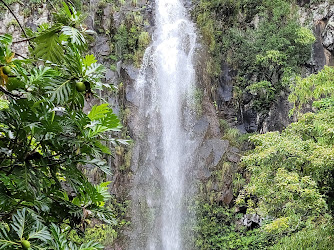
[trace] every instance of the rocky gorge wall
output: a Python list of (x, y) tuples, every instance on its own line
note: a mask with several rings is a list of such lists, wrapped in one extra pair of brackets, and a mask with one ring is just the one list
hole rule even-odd
[[(206, 71), (205, 63), (209, 55), (205, 52), (206, 48), (199, 39), (197, 69), (197, 90), (198, 119), (194, 129), (201, 139), (198, 154), (200, 161), (196, 175), (206, 194), (214, 189), (215, 198), (223, 204), (230, 204), (233, 200), (233, 178), (237, 174), (241, 151), (244, 146), (229, 142), (229, 138), (224, 136), (231, 127), (237, 127), (242, 133), (249, 132), (261, 132), (281, 130), (293, 121), (287, 117), (291, 106), (287, 100), (288, 91), (282, 91), (265, 115), (255, 111), (248, 105), (251, 98), (248, 94), (243, 97), (243, 105), (236, 107), (233, 92), (233, 79), (236, 73), (234, 69), (226, 62), (221, 62), (221, 73), (213, 92), (213, 82)], [(154, 29), (154, 1), (137, 0), (135, 4), (129, 1), (115, 8), (114, 4), (107, 1), (89, 0), (83, 2), (83, 9), (89, 13), (86, 23), (88, 29), (93, 29), (96, 33), (90, 49), (107, 68), (105, 82), (116, 85), (119, 89), (112, 93), (100, 93), (108, 101), (123, 121), (124, 129), (120, 136), (131, 140), (136, 132), (136, 125), (140, 122), (133, 118), (132, 114), (136, 111), (137, 107), (133, 101), (136, 94), (134, 90), (134, 84), (139, 71), (138, 66), (146, 44), (139, 45), (139, 37), (144, 31), (151, 35)], [(308, 63), (303, 67), (303, 75), (319, 71), (326, 65), (334, 66), (334, 8), (328, 1), (320, 4), (307, 5), (307, 1), (299, 1), (301, 8), (299, 12), (300, 20), (303, 24), (313, 29), (316, 40), (312, 47), (312, 56)], [(137, 152), (133, 152), (131, 145), (127, 148), (120, 146), (114, 149), (115, 157), (109, 159), (113, 170), (113, 176), (109, 177), (113, 186), (111, 192), (124, 199), (132, 199), (128, 196), (132, 176), (131, 161), (135, 161)], [(46, 4), (35, 5), (28, 14), (29, 4), (14, 3), (11, 7), (22, 25), (34, 29), (41, 23), (49, 21), (51, 17), (52, 8)], [(3, 10), (0, 17), (0, 34), (11, 33), (16, 41), (22, 39), (22, 33), (11, 15), (7, 10)], [(27, 43), (16, 43), (13, 50), (23, 56), (27, 55)], [(135, 30), (129, 32), (122, 37), (119, 31), (123, 24), (129, 30), (137, 25), (141, 30)], [(115, 249), (122, 249), (126, 244), (127, 231), (123, 238), (116, 242)], [(99, 181), (100, 175), (90, 168), (90, 177), (92, 181)], [(85, 100), (87, 109), (97, 103), (98, 99)], [(136, 54), (137, 58), (124, 57), (125, 54)], [(189, 10), (193, 8), (191, 1), (186, 1)], [(228, 121), (228, 126), (221, 124), (220, 119)], [(129, 50), (125, 50), (125, 46), (134, 47)], [(246, 219), (245, 224), (250, 224)], [(134, 43), (129, 43), (133, 39)]]
[[(289, 89), (283, 89), (272, 104), (268, 112), (263, 113), (256, 111), (252, 108), (251, 101), (254, 97), (250, 94), (244, 94), (242, 98), (242, 103), (237, 110), (234, 105), (233, 92), (234, 78), (236, 74), (236, 69), (224, 61), (221, 65), (221, 74), (218, 80), (218, 84), (213, 98), (217, 101), (221, 117), (229, 121), (240, 129), (243, 133), (248, 132), (259, 132), (264, 133), (270, 131), (281, 130), (291, 123), (294, 119), (289, 117), (289, 111), (292, 107), (288, 101)], [(311, 29), (316, 39), (310, 52), (310, 59), (302, 67), (302, 77), (320, 71), (326, 65), (333, 66), (334, 41), (333, 32), (334, 8), (331, 1), (326, 1), (310, 3), (314, 1), (296, 1), (299, 5), (298, 17), (301, 24), (306, 27)], [(258, 21), (258, 15), (249, 23), (256, 24)]]

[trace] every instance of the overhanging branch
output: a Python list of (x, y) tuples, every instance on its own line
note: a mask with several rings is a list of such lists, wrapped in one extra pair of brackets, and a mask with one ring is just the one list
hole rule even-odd
[[(29, 39), (29, 38), (21, 24), (14, 12), (12, 10), (7, 3), (4, 2), (4, 0), (0, 0), (0, 1), (10, 12), (14, 17), (16, 20), (20, 28), (24, 34), (27, 39)], [(35, 47), (30, 43), (30, 40), (28, 40), (29, 45), (33, 48)]]

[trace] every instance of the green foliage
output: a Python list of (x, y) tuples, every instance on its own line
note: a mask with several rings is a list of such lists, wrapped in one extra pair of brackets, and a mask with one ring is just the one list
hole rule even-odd
[[(243, 157), (243, 163), (251, 174), (251, 178), (249, 184), (245, 187), (244, 192), (239, 195), (237, 202), (238, 205), (247, 205), (249, 208), (249, 213), (257, 213), (264, 217), (268, 216), (279, 219), (286, 218), (286, 222), (290, 229), (295, 230), (292, 226), (298, 221), (299, 227), (309, 219), (313, 219), (325, 213), (327, 205), (324, 198), (319, 189), (324, 190), (328, 188), (327, 183), (323, 186), (322, 181), (324, 176), (331, 175), (331, 171), (334, 165), (332, 158), (334, 152), (332, 148), (327, 145), (322, 146), (311, 140), (303, 140), (301, 136), (302, 131), (296, 130), (301, 126), (302, 122), (293, 125), (280, 134), (276, 132), (253, 136), (251, 139), (257, 147), (247, 156)], [(250, 195), (254, 195), (256, 199), (250, 199)], [(275, 226), (268, 224), (268, 229)], [(272, 223), (278, 223), (275, 219)], [(318, 181), (318, 185), (314, 180)]]
[[(114, 197), (111, 197), (109, 208), (114, 211), (114, 215), (115, 221), (111, 224), (101, 224), (90, 226), (86, 229), (84, 237), (81, 237), (77, 230), (72, 230), (69, 234), (70, 239), (78, 244), (88, 243), (92, 241), (94, 242), (98, 242), (105, 246), (112, 246), (114, 242), (119, 236), (120, 231), (122, 230), (124, 226), (130, 224), (126, 218), (127, 214), (127, 209), (129, 202), (128, 200), (124, 201), (118, 200)], [(108, 196), (109, 194), (105, 188), (105, 195)]]
[[(111, 131), (119, 131), (122, 125), (107, 103), (96, 105), (87, 113), (83, 112), (85, 96), (97, 95), (94, 90), (106, 86), (100, 82), (104, 72), (104, 67), (98, 63), (93, 55), (85, 55), (86, 41), (85, 42), (86, 31), (80, 28), (81, 16), (74, 8), (63, 3), (63, 10), (58, 15), (54, 24), (41, 25), (33, 35), (32, 44), (35, 48), (29, 59), (19, 60), (11, 50), (12, 39), (10, 35), (0, 35), (0, 77), (1, 81), (0, 136), (0, 217), (3, 226), (0, 245), (3, 249), (15, 249), (19, 247), (22, 240), (29, 240), (33, 249), (95, 249), (101, 249), (100, 244), (85, 242), (79, 246), (68, 240), (65, 233), (75, 229), (83, 231), (90, 217), (109, 224), (122, 224), (116, 220), (117, 209), (110, 204), (111, 197), (108, 192), (108, 182), (97, 185), (91, 184), (81, 170), (86, 163), (94, 166), (106, 174), (111, 174), (110, 168), (105, 159), (105, 154), (112, 154), (109, 147), (126, 142), (110, 136)], [(76, 90), (77, 81), (83, 82), (87, 88), (85, 94)], [(12, 72), (8, 75), (3, 70), (8, 65)], [(64, 224), (68, 225), (67, 229), (61, 230), (60, 226)]]
[(241, 192), (236, 202), (240, 206), (247, 206), (247, 213), (258, 213), (265, 219), (263, 229), (278, 239), (283, 235), (288, 235), (277, 244), (273, 249), (277, 249), (284, 244), (292, 248), (284, 247), (288, 249), (314, 249), (315, 244), (306, 238), (314, 239), (315, 234), (319, 233), (324, 241), (318, 245), (325, 247), (320, 249), (328, 249), (324, 246), (329, 245), (329, 238), (333, 233), (329, 224), (325, 227), (319, 227), (320, 223), (327, 223), (332, 218), (326, 213), (333, 211), (334, 183), (333, 173), (334, 167), (333, 157), (334, 153), (334, 117), (332, 101), (334, 91), (331, 79), (333, 73), (331, 68), (327, 67), (323, 71), (303, 79), (298, 78), (293, 84), (293, 88), (289, 98), (295, 105), (294, 110), (299, 110), (304, 105), (313, 101), (317, 110), (313, 113), (307, 113), (299, 116), (298, 122), (293, 123), (280, 133), (274, 132), (252, 136), (251, 140), (255, 145), (255, 149), (249, 152), (249, 154), (243, 157), (243, 164), (251, 175), (248, 183)]
[(140, 67), (141, 61), (145, 50), (150, 43), (151, 42), (151, 38), (148, 32), (143, 29), (148, 20), (144, 20), (140, 12), (132, 12), (127, 15), (125, 19), (122, 23), (118, 28), (116, 34), (112, 37), (113, 43), (113, 47), (115, 55), (120, 59), (122, 59), (128, 62), (134, 62), (135, 66)]
[[(250, 90), (254, 100), (251, 106), (259, 111), (268, 110), (278, 94), (288, 83), (290, 79), (300, 72), (300, 68), (310, 57), (311, 49), (310, 45), (316, 40), (309, 29), (300, 26), (296, 13), (296, 6), (291, 1), (283, 0), (276, 1), (262, 0), (255, 1), (243, 0), (234, 1), (222, 0), (209, 1), (205, 0), (199, 0), (194, 13), (204, 41), (208, 46), (211, 57), (207, 62), (207, 71), (216, 78), (220, 73), (221, 60), (226, 60), (231, 66), (237, 70), (237, 75), (234, 79), (235, 83), (235, 90), (241, 89), (245, 92)], [(234, 95), (240, 98), (243, 95)], [(258, 22), (254, 19), (256, 15)], [(253, 92), (255, 87), (257, 91)]]
[(332, 67), (325, 66), (324, 69), (319, 72), (308, 77), (303, 79), (299, 77), (291, 84), (291, 93), (289, 97), (289, 101), (293, 103), (294, 107), (292, 111), (297, 111), (304, 107), (304, 105), (311, 101), (315, 101), (314, 106), (321, 108), (328, 108), (333, 107), (334, 97), (334, 86), (333, 82), (334, 78), (334, 68)]
[(279, 242), (269, 249), (277, 250), (282, 249), (290, 250), (299, 249), (311, 250), (314, 249), (320, 249), (324, 250), (328, 249), (332, 249), (333, 245), (333, 239), (334, 233), (333, 226), (328, 222), (324, 221), (324, 224), (309, 227), (302, 230), (290, 236), (286, 236), (278, 241)]
[(266, 233), (262, 232), (258, 229), (248, 231), (240, 225), (238, 227), (236, 222), (241, 219), (241, 215), (234, 214), (232, 210), (217, 203), (209, 203), (204, 200), (199, 200), (196, 205), (197, 224), (194, 230), (196, 234), (196, 247), (203, 250), (220, 249), (266, 249), (266, 246), (270, 245), (270, 238)]
[(91, 241), (87, 243), (79, 245), (66, 239), (66, 231), (63, 231), (53, 223), (48, 227), (43, 224), (43, 219), (30, 210), (24, 208), (17, 211), (12, 217), (12, 223), (0, 225), (0, 249), (14, 250), (15, 249), (22, 249), (21, 245), (23, 241), (28, 241), (30, 245), (31, 249), (60, 249), (83, 250), (94, 250), (103, 249), (103, 246), (98, 243), (95, 243)]
[(272, 85), (271, 82), (267, 81), (263, 81), (259, 82), (256, 82), (249, 85), (246, 89), (247, 90), (255, 97), (255, 100), (253, 101), (253, 105), (256, 109), (261, 110), (261, 108), (266, 107), (270, 107), (271, 103), (275, 98), (275, 90)]
[(222, 139), (225, 139), (229, 141), (232, 145), (237, 146), (238, 144), (238, 139), (240, 135), (240, 133), (239, 129), (235, 128), (228, 128), (224, 131), (224, 135)]

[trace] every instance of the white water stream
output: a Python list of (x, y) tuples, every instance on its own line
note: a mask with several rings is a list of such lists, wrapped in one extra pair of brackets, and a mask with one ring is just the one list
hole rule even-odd
[(132, 193), (132, 204), (133, 215), (132, 226), (133, 230), (129, 249), (149, 249), (180, 250), (186, 248), (184, 226), (187, 222), (188, 213), (185, 205), (185, 201), (190, 181), (188, 176), (191, 171), (196, 144), (191, 131), (193, 120), (193, 112), (191, 112), (192, 93), (195, 85), (195, 74), (193, 59), (196, 42), (196, 35), (194, 25), (188, 17), (182, 0), (155, 0), (155, 30), (152, 44), (146, 51), (143, 64), (135, 86), (138, 109), (136, 116), (137, 129), (135, 137), (134, 162), (132, 167), (135, 174)]

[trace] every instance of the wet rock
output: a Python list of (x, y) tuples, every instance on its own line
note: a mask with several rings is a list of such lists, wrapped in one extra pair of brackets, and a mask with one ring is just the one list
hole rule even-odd
[(95, 43), (95, 44), (92, 50), (93, 51), (95, 55), (102, 56), (106, 56), (110, 55), (111, 50), (110, 52), (109, 38), (107, 36), (103, 36), (99, 35), (96, 40)]
[(137, 106), (139, 105), (138, 99), (137, 96), (136, 90), (135, 90), (133, 85), (127, 85), (126, 88), (126, 95), (125, 97), (128, 102), (132, 103)]
[(205, 167), (203, 167), (198, 171), (197, 178), (200, 180), (204, 180), (210, 178), (212, 175), (212, 171)]
[(223, 193), (222, 194), (221, 201), (222, 201), (227, 205), (231, 203), (233, 199), (234, 198), (232, 189), (231, 188), (229, 189), (225, 189)]
[(199, 155), (201, 159), (205, 160), (207, 164), (207, 166), (214, 167), (219, 163), (226, 151), (229, 145), (229, 142), (225, 140), (215, 139), (211, 139), (204, 142), (199, 151)]
[(262, 132), (277, 131), (281, 131), (291, 123), (293, 122), (293, 118), (289, 117), (289, 112), (293, 107), (293, 106), (288, 100), (288, 93), (283, 92), (278, 98), (272, 106), (272, 107), (269, 112), (268, 116), (264, 121), (262, 127)]
[(257, 113), (255, 110), (251, 109), (249, 109), (243, 113), (243, 121), (245, 130), (249, 133), (252, 133), (257, 131), (258, 130)]
[(199, 138), (202, 138), (199, 140), (203, 140), (207, 132), (209, 127), (209, 123), (207, 119), (207, 118), (204, 117), (197, 121), (193, 128), (193, 131), (195, 135)]
[(230, 147), (227, 153), (227, 158), (230, 162), (237, 163), (240, 161), (240, 153), (239, 155), (240, 150), (239, 149), (235, 147), (231, 147), (231, 149)]
[(214, 137), (219, 138), (221, 135), (219, 120), (217, 116), (216, 111), (210, 100), (208, 96), (204, 96), (202, 105), (203, 107), (203, 113), (207, 119), (209, 123), (209, 126), (208, 135), (210, 138)]
[(130, 79), (134, 81), (136, 80), (139, 73), (139, 69), (137, 68), (133, 65), (122, 65), (122, 69), (124, 69)]
[(110, 30), (112, 24), (112, 20), (113, 21), (111, 17), (112, 17), (112, 5), (108, 5), (103, 9), (103, 13), (102, 26), (104, 30)]
[(332, 16), (328, 22), (322, 34), (323, 43), (322, 41), (322, 43), (324, 47), (328, 50), (333, 53), (334, 49), (334, 16)]
[(250, 92), (245, 92), (244, 94), (243, 92), (242, 101), (243, 99), (243, 104), (245, 105), (249, 103), (250, 103), (253, 98), (252, 94), (248, 93)]
[(230, 102), (233, 96), (233, 86), (232, 79), (234, 74), (233, 73), (229, 66), (225, 61), (222, 65), (222, 70), (221, 75), (219, 79), (219, 85), (217, 89), (218, 101), (219, 106), (221, 107), (224, 103), (225, 102)]
[(310, 4), (310, 0), (297, 0), (297, 4), (302, 7), (307, 4)]
[(253, 229), (259, 227), (261, 224), (261, 217), (259, 215), (255, 214), (245, 214), (243, 218), (242, 219), (242, 225), (243, 225), (249, 228), (249, 229)]
[(113, 84), (117, 82), (117, 80), (118, 76), (117, 76), (116, 72), (115, 72), (110, 69), (106, 69), (106, 71), (105, 78), (107, 82), (112, 82)]
[(322, 38), (321, 34), (325, 26), (325, 23), (321, 21), (317, 23), (317, 24), (314, 28), (314, 34), (316, 38), (316, 42), (314, 43), (312, 47), (312, 51), (311, 68), (312, 68), (311, 73), (317, 72), (318, 71), (322, 69), (327, 63), (325, 52), (322, 42)]

